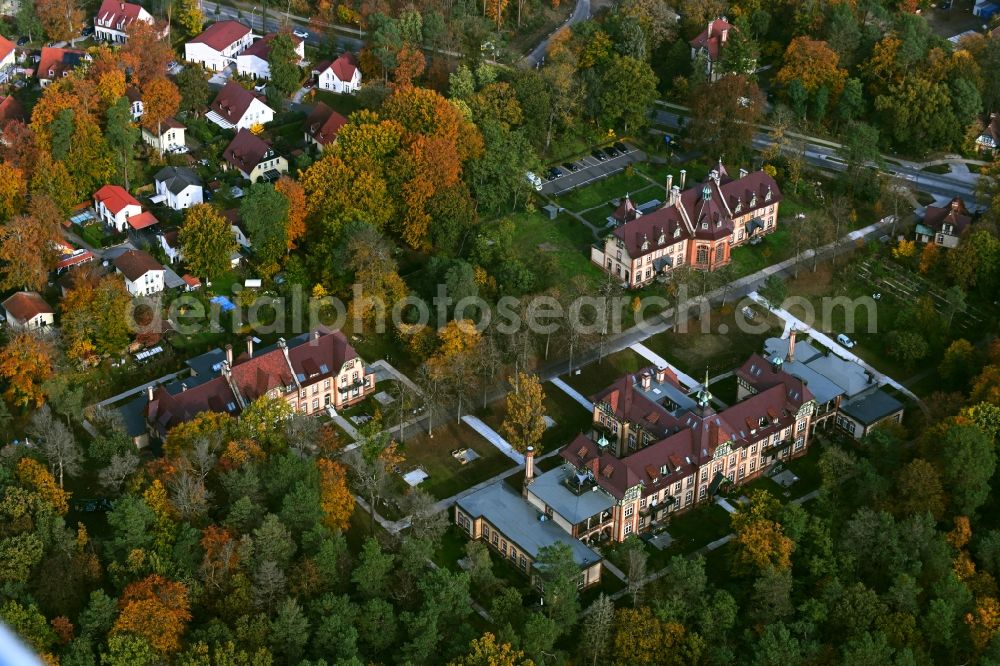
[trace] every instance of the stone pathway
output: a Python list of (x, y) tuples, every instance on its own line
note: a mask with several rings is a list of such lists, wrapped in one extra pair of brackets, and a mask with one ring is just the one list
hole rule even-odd
[(513, 448), (503, 437), (480, 419), (478, 417), (466, 415), (462, 417), (463, 421), (486, 439), (495, 447), (519, 465), (524, 465), (524, 456)]
[(341, 415), (331, 406), (327, 408), (327, 413), (335, 423), (341, 427), (354, 442), (360, 439), (359, 433), (352, 423)]
[(589, 411), (593, 412), (593, 403), (588, 400), (581, 394), (571, 387), (558, 377), (554, 377), (550, 379), (552, 384), (561, 390), (579, 404)]
[(720, 496), (716, 498), (716, 503), (728, 513), (732, 514), (736, 512), (736, 509), (724, 498)]

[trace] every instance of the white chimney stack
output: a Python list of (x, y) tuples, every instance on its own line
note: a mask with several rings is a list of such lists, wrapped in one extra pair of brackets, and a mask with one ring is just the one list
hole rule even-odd
[(147, 396), (149, 401), (152, 401), (154, 398), (154, 385), (150, 384), (147, 388)]
[(525, 456), (525, 475), (522, 494), (526, 496), (527, 492), (527, 487), (533, 482), (534, 474), (534, 446), (528, 446)]
[(231, 344), (225, 344), (225, 354), (226, 362), (232, 365), (233, 361), (233, 349)]
[(680, 181), (679, 186), (682, 191), (685, 188), (686, 178), (686, 171), (687, 170), (683, 169), (680, 172)]
[(248, 357), (253, 357), (254, 349), (254, 345), (253, 336), (248, 336), (246, 340), (247, 351)]
[(744, 168), (740, 168), (739, 173), (740, 179), (744, 178), (748, 176), (748, 170)]

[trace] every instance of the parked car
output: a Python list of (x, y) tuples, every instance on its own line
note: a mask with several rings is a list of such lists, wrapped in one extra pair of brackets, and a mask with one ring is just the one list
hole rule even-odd
[(613, 147), (621, 153), (624, 154), (628, 153), (629, 151), (628, 147), (624, 143), (620, 142), (613, 143)]
[(94, 27), (92, 26), (86, 26), (81, 32), (81, 36), (86, 37), (88, 37), (94, 34)]
[(536, 191), (541, 191), (543, 184), (542, 179), (537, 175), (530, 171), (526, 173), (526, 179), (532, 186)]
[(620, 155), (618, 150), (612, 146), (613, 147), (608, 147), (603, 150), (609, 157), (614, 158)]
[(169, 151), (175, 154), (185, 154), (190, 152), (190, 149), (185, 145), (180, 145), (174, 147)]
[(580, 169), (577, 164), (570, 162), (566, 162), (561, 165), (569, 172), (572, 173), (576, 172)]
[(850, 349), (854, 347), (856, 343), (850, 338), (846, 334), (841, 333), (836, 336), (836, 341), (846, 348)]
[(307, 90), (312, 88), (314, 84), (313, 80), (309, 80), (304, 83), (302, 87)]
[(553, 180), (560, 177), (564, 175), (562, 171), (558, 167), (553, 167), (548, 170), (547, 179), (549, 180)]
[(16, 45), (19, 46), (23, 46), (29, 42), (29, 38), (26, 36), (22, 36), (17, 40)]
[(591, 152), (592, 157), (593, 157), (599, 161), (604, 161), (608, 158), (600, 149), (596, 149)]
[(300, 39), (305, 40), (309, 37), (309, 33), (305, 30), (300, 28), (297, 28), (292, 31), (294, 36)]
[(266, 83), (263, 83), (258, 85), (254, 86), (254, 91), (258, 92), (259, 93), (264, 93), (266, 89), (267, 85)]

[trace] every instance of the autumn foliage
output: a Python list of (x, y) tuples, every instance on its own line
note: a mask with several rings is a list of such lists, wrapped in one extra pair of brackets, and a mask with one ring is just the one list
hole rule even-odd
[(180, 648), (180, 640), (191, 617), (187, 587), (181, 583), (169, 580), (157, 574), (153, 574), (142, 580), (130, 584), (123, 591), (119, 601), (120, 614), (114, 624), (113, 633), (131, 633), (146, 639), (153, 648), (164, 655), (172, 654)]
[(324, 524), (332, 529), (346, 530), (350, 524), (350, 518), (354, 510), (355, 500), (347, 484), (346, 469), (340, 463), (324, 458), (320, 458), (315, 462), (320, 474), (321, 505), (324, 515)]
[(18, 462), (17, 471), (18, 481), (32, 488), (52, 506), (59, 515), (64, 515), (68, 510), (68, 503), (69, 493), (61, 488), (51, 473), (42, 465), (32, 458), (24, 457)]

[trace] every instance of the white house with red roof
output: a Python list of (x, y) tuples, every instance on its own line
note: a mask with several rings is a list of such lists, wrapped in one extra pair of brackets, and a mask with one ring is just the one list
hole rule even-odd
[(210, 104), (206, 118), (224, 129), (249, 129), (257, 124), (263, 125), (273, 120), (274, 111), (268, 106), (253, 92), (248, 90), (236, 82), (229, 80)]
[[(270, 66), (269, 59), (272, 41), (278, 33), (270, 33), (255, 42), (236, 56), (237, 73), (242, 76), (246, 76), (256, 79), (270, 80)], [(304, 42), (296, 36), (289, 34), (299, 61), (303, 60), (305, 56), (304, 49)]]
[(234, 63), (237, 55), (252, 44), (254, 36), (250, 28), (235, 20), (225, 20), (213, 24), (185, 44), (185, 60), (189, 62), (199, 64), (212, 71), (220, 71)]
[(721, 75), (717, 68), (720, 61), (723, 48), (729, 37), (731, 31), (737, 29), (724, 18), (718, 18), (709, 22), (707, 28), (696, 37), (689, 42), (691, 47), (691, 58), (694, 62), (701, 53), (705, 56), (706, 65), (706, 73), (713, 82)]
[(42, 88), (46, 87), (53, 81), (67, 76), (77, 67), (86, 62), (92, 60), (91, 56), (82, 50), (50, 47), (43, 47), (40, 53), (38, 65), (36, 71), (36, 75)]
[(104, 0), (94, 18), (94, 39), (118, 43), (125, 43), (128, 39), (128, 28), (137, 21), (153, 24), (154, 20), (151, 14), (138, 4), (123, 2), (116, 0)]
[(307, 143), (311, 143), (321, 150), (326, 146), (335, 142), (340, 129), (348, 120), (342, 115), (334, 110), (323, 102), (319, 102), (307, 118), (304, 128), (304, 139)]
[(323, 63), (313, 72), (316, 77), (318, 89), (341, 93), (356, 93), (360, 88), (362, 76), (355, 56), (349, 52), (345, 52), (332, 62), (328, 63)]
[(5, 83), (13, 74), (15, 70), (16, 60), (16, 52), (14, 43), (0, 35), (0, 83)]
[(11, 327), (19, 329), (37, 329), (54, 325), (54, 309), (35, 291), (21, 291), (12, 295), (2, 303), (6, 316), (6, 321)]
[(105, 224), (116, 229), (120, 234), (128, 230), (140, 230), (157, 224), (158, 220), (149, 211), (143, 211), (140, 203), (122, 187), (115, 185), (105, 185), (93, 195), (95, 213)]

